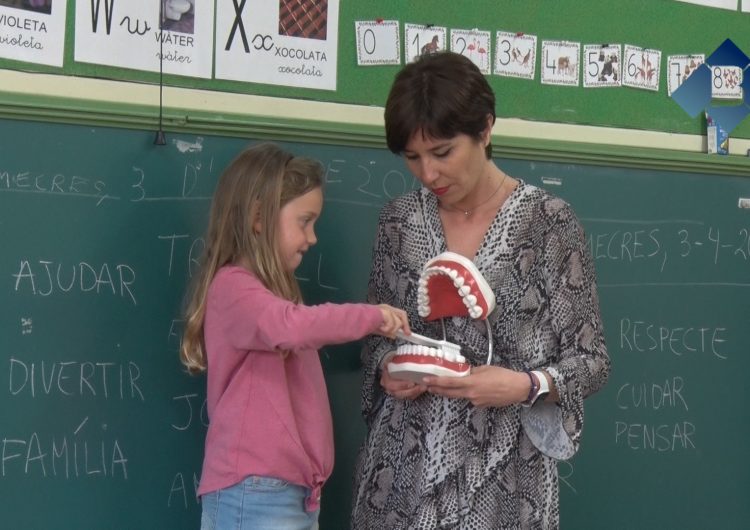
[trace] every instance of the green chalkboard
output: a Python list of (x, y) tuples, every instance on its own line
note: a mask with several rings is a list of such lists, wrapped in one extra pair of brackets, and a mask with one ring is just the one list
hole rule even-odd
[[(195, 498), (205, 433), (204, 378), (184, 375), (177, 357), (181, 299), (200, 252), (210, 196), (219, 172), (248, 141), (229, 137), (167, 134), (167, 146), (153, 146), (153, 132), (0, 120), (0, 401), (0, 494), (5, 504), (3, 523), (9, 528), (198, 529), (200, 507)], [(750, 209), (738, 209), (739, 198), (750, 197), (750, 179), (738, 177), (507, 159), (497, 161), (509, 173), (546, 188), (571, 202), (586, 228), (598, 271), (601, 303), (613, 369), (608, 387), (588, 401), (582, 448), (573, 461), (561, 463), (562, 529), (741, 528), (749, 517), (750, 465), (744, 455), (750, 430), (746, 415), (750, 301)], [(320, 243), (309, 252), (297, 273), (308, 302), (364, 300), (377, 212), (385, 200), (418, 186), (399, 160), (385, 150), (293, 143), (284, 145), (295, 153), (318, 157), (327, 168), (326, 202), (319, 226)], [(324, 492), (321, 529), (347, 529), (354, 457), (365, 431), (359, 413), (360, 368), (356, 343), (321, 352), (335, 421), (336, 469)]]
[[(453, 29), (496, 31), (521, 32), (538, 37), (537, 67), (534, 81), (490, 75), (488, 79), (499, 97), (497, 116), (556, 122), (698, 134), (706, 134), (703, 118), (691, 118), (667, 96), (666, 69), (668, 55), (710, 54), (728, 37), (746, 54), (750, 54), (750, 13), (705, 7), (672, 0), (621, 0), (617, 2), (585, 2), (578, 0), (473, 0), (470, 5), (452, 0), (409, 2), (401, 0), (342, 0), (339, 15), (337, 89), (330, 91), (165, 75), (167, 85), (270, 96), (367, 105), (383, 105), (397, 66), (357, 66), (355, 21), (399, 20), (402, 47), (404, 42), (404, 24), (431, 24)], [(619, 43), (660, 50), (662, 54), (659, 92), (629, 88), (589, 89), (540, 84), (540, 48), (542, 40), (563, 40), (588, 44)], [(75, 1), (68, 0), (67, 45), (62, 69), (0, 59), (0, 67), (83, 76), (158, 83), (160, 74), (75, 62), (73, 46)], [(732, 132), (733, 137), (750, 138), (750, 119)], [(242, 11), (246, 20), (253, 15), (249, 8)], [(496, 53), (493, 38), (492, 57)]]

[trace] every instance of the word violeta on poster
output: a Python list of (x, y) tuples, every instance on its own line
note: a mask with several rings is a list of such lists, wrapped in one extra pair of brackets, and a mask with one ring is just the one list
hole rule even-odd
[(234, 0), (230, 2), (218, 2), (217, 7), (215, 74), (216, 78), (279, 85), (336, 90), (338, 14), (339, 0)]
[(62, 66), (63, 58), (66, 8), (66, 2), (59, 0), (0, 0), (0, 57), (8, 59), (53, 66)]

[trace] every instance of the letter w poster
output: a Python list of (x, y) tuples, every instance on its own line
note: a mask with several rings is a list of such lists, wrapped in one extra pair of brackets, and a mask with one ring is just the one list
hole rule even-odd
[(77, 0), (75, 22), (75, 61), (159, 72), (162, 67), (165, 73), (196, 77), (211, 78), (212, 57), (213, 0)]
[(332, 90), (336, 90), (338, 12), (340, 0), (226, 0), (217, 3), (216, 21), (215, 78), (279, 85)]

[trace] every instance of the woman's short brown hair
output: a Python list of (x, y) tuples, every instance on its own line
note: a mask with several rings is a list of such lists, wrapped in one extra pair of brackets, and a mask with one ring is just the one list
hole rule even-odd
[[(489, 116), (495, 121), (495, 96), (483, 74), (471, 60), (459, 54), (447, 51), (422, 56), (402, 69), (396, 76), (387, 99), (385, 110), (386, 141), (389, 149), (396, 154), (401, 154), (410, 139), (416, 131), (421, 131), (425, 136), (438, 139), (447, 139), (459, 134), (465, 134), (479, 141), (486, 130)], [(491, 156), (491, 146), (487, 146), (487, 158)]]

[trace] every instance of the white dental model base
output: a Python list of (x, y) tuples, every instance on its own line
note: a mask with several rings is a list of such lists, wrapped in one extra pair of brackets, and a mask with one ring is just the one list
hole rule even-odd
[(414, 333), (407, 336), (398, 331), (398, 337), (411, 343), (400, 345), (397, 349), (395, 356), (391, 359), (387, 366), (388, 371), (393, 377), (421, 383), (423, 377), (429, 375), (463, 377), (470, 373), (471, 367), (460, 353), (460, 346), (444, 340), (437, 340)]

